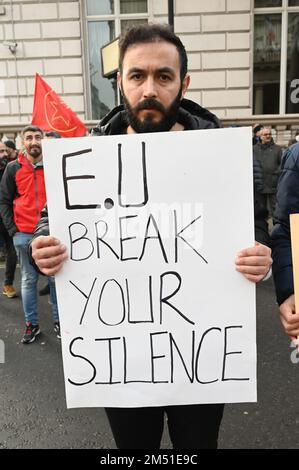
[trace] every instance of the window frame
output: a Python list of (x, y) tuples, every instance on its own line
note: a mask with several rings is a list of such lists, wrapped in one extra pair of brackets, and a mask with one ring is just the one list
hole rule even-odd
[[(105, 21), (114, 21), (115, 29), (115, 38), (119, 36), (121, 32), (121, 20), (130, 20), (147, 19), (147, 21), (153, 21), (153, 9), (152, 0), (147, 0), (147, 13), (142, 13), (120, 14), (120, 0), (114, 0), (114, 14), (92, 15), (87, 15), (87, 1), (81, 1), (81, 17), (84, 21), (82, 26), (84, 42), (83, 51), (84, 71), (85, 79), (84, 83), (85, 93), (85, 105), (87, 120), (94, 120), (92, 116), (91, 89), (90, 78), (90, 68), (89, 45), (88, 22)], [(120, 95), (118, 91), (117, 101), (116, 105), (120, 104)]]
[(286, 102), (287, 80), (287, 58), (288, 36), (288, 13), (299, 13), (299, 6), (288, 6), (288, 0), (282, 0), (282, 7), (272, 7), (254, 8), (254, 0), (253, 0), (253, 11), (252, 28), (253, 32), (252, 37), (252, 92), (251, 103), (253, 112), (254, 106), (254, 96), (253, 92), (254, 82), (254, 20), (256, 15), (275, 14), (281, 14), (281, 47), (280, 70), (279, 104), (279, 111), (278, 115), (290, 115), (286, 113)]

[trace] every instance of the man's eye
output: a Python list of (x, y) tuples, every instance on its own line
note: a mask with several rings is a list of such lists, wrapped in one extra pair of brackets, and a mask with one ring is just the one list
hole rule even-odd
[(131, 76), (132, 81), (133, 80), (136, 80), (137, 81), (141, 79), (142, 77), (143, 76), (139, 73), (137, 73)]
[(161, 75), (160, 76), (160, 80), (163, 81), (169, 81), (170, 79), (171, 78), (167, 75), (163, 75), (165, 74)]

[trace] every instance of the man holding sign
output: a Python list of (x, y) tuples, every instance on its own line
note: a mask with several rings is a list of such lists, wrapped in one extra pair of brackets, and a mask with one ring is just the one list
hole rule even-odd
[[(189, 76), (187, 72), (187, 58), (185, 49), (179, 38), (167, 27), (160, 25), (144, 25), (130, 28), (120, 40), (120, 71), (118, 77), (119, 86), (124, 99), (125, 107), (118, 107), (102, 120), (101, 125), (94, 133), (98, 135), (112, 135), (150, 133), (204, 129), (214, 129), (220, 127), (218, 119), (212, 114), (191, 101), (183, 99), (189, 84)], [(164, 423), (164, 414), (167, 414), (169, 431), (174, 448), (188, 449), (216, 448), (219, 428), (223, 412), (223, 403), (193, 404), (196, 400), (187, 405), (138, 407), (105, 407), (118, 448), (132, 448), (159, 449)], [(54, 275), (61, 269), (68, 256), (65, 246), (53, 236), (49, 236), (48, 222), (46, 213), (37, 230), (31, 246), (33, 258), (40, 271), (48, 275)], [(236, 259), (236, 270), (255, 283), (262, 280), (268, 272), (271, 265), (271, 250), (262, 244), (241, 250)], [(165, 260), (167, 256), (163, 248), (163, 242), (159, 235), (153, 237), (147, 234), (143, 247), (149, 238), (154, 238), (159, 241)], [(172, 295), (164, 297), (160, 293), (160, 301), (166, 304)], [(123, 237), (121, 241), (130, 240), (137, 237)], [(185, 322), (190, 322), (189, 318), (184, 317)], [(159, 356), (155, 355), (152, 362)], [(139, 259), (143, 256), (144, 250)]]

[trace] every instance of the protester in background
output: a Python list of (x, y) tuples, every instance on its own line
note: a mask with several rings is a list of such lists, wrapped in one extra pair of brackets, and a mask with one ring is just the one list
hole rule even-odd
[(44, 137), (45, 139), (54, 138), (61, 138), (61, 136), (58, 132), (54, 131), (47, 131), (46, 133), (45, 131)]
[(260, 161), (263, 171), (264, 188), (262, 192), (264, 196), (264, 203), (272, 219), (273, 217), (276, 201), (277, 184), (279, 175), (282, 155), (282, 151), (281, 147), (275, 144), (271, 135), (271, 131), (269, 127), (264, 127), (261, 131), (260, 138), (260, 142), (253, 147), (253, 153), (255, 158)]
[[(0, 188), (0, 211), (3, 222), (10, 236), (12, 237), (19, 258), (21, 271), (21, 282), (22, 300), (26, 323), (26, 327), (22, 343), (32, 343), (40, 332), (38, 321), (37, 290), (38, 274), (29, 261), (28, 246), (40, 217), (40, 213), (46, 202), (46, 197), (41, 142), (44, 132), (38, 127), (32, 125), (25, 127), (22, 133), (22, 139), (23, 151), (18, 155), (18, 159), (8, 164), (3, 175)], [(52, 310), (55, 332), (59, 327), (59, 321), (57, 303), (52, 303)]]
[[(98, 135), (111, 135), (168, 131), (185, 131), (199, 129), (213, 129), (221, 126), (217, 117), (194, 102), (183, 99), (190, 80), (187, 70), (187, 57), (185, 49), (179, 38), (168, 27), (158, 24), (147, 24), (134, 27), (127, 31), (120, 41), (120, 70), (118, 81), (125, 105), (115, 108), (102, 120), (101, 125), (93, 134)], [(118, 448), (137, 449), (159, 449), (164, 425), (164, 415), (167, 414), (169, 431), (174, 448), (191, 449), (216, 448), (219, 429), (223, 413), (224, 404), (192, 404), (194, 405), (134, 408), (105, 408)], [(54, 236), (49, 236), (47, 213), (38, 227), (31, 245), (33, 257), (39, 269), (47, 275), (53, 275), (59, 271), (67, 257), (66, 249)], [(268, 273), (271, 263), (270, 248), (259, 244), (242, 251), (236, 262), (236, 269), (249, 279), (256, 282), (262, 279)]]
[(296, 312), (295, 305), (292, 258), (289, 215), (293, 213), (299, 213), (299, 141), (286, 150), (283, 159), (281, 174), (278, 185), (277, 198), (277, 204), (274, 216), (274, 227), (271, 234), (273, 249), (273, 273), (276, 291), (277, 300), (279, 307), (280, 318), (285, 331), (292, 340), (296, 340), (299, 335), (299, 312)]
[(261, 130), (263, 129), (263, 125), (259, 124), (255, 124), (253, 127), (253, 131), (252, 144), (253, 146), (260, 142), (260, 138)]
[[(14, 298), (17, 294), (15, 289), (13, 285), (14, 281), (16, 267), (17, 261), (17, 257), (12, 238), (9, 234), (4, 225), (0, 215), (0, 234), (4, 243), (5, 251), (5, 275), (2, 293), (9, 298)], [(8, 155), (5, 143), (0, 142), (0, 182), (1, 182), (5, 169), (8, 163)]]
[[(263, 188), (263, 170), (260, 162), (253, 155), (253, 170), (254, 192), (254, 206), (255, 228), (255, 240), (264, 245), (270, 246), (270, 238), (267, 219), (268, 219), (268, 212), (266, 208), (264, 203)], [(237, 127), (241, 127), (238, 124), (234, 123), (229, 126), (233, 128)], [(258, 125), (260, 126), (262, 130), (262, 126)]]
[(291, 139), (290, 140), (288, 144), (288, 146), (290, 146), (298, 142), (299, 142), (299, 131), (296, 131), (295, 136)]
[(12, 140), (8, 140), (3, 143), (5, 144), (8, 155), (8, 161), (12, 161), (16, 159), (18, 155), (18, 151), (15, 144)]
[(255, 240), (264, 245), (269, 246), (271, 245), (268, 223), (268, 212), (264, 200), (263, 190), (264, 186), (263, 179), (263, 172), (261, 164), (253, 155), (253, 166), (254, 188), (254, 205), (255, 227)]

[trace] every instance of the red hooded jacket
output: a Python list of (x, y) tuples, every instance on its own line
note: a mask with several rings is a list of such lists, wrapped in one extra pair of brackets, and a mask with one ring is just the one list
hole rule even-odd
[(20, 151), (17, 160), (11, 162), (7, 165), (1, 181), (0, 190), (0, 213), (4, 224), (11, 237), (17, 232), (33, 233), (40, 218), (41, 211), (46, 203), (46, 195), (44, 179), (44, 171), (42, 161), (34, 165), (30, 162), (24, 153)]

